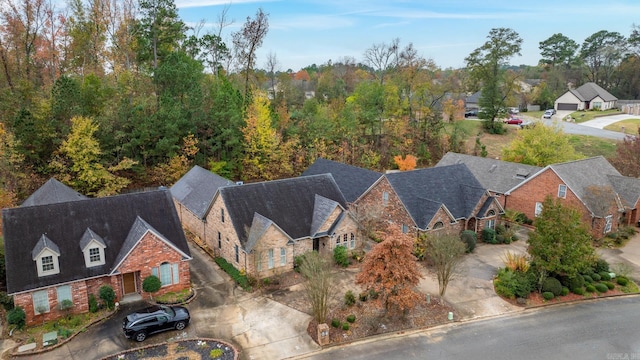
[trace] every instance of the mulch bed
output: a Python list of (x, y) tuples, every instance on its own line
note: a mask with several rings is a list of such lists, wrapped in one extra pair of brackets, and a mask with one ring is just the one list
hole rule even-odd
[(550, 300), (546, 300), (543, 298), (541, 293), (536, 292), (532, 292), (527, 299), (527, 307), (532, 307), (551, 304), (568, 302), (588, 299), (609, 297), (609, 296), (626, 294), (617, 287), (613, 289), (601, 294), (597, 292), (591, 293), (585, 293), (584, 295), (580, 295), (572, 293), (569, 293), (568, 295), (556, 297)]
[[(123, 352), (103, 358), (102, 360), (132, 360), (136, 359), (155, 360), (193, 360), (208, 359), (231, 360), (237, 359), (237, 351), (233, 346), (224, 342), (212, 339), (192, 339), (178, 341), (157, 345), (153, 345)], [(212, 351), (215, 351), (214, 355), (220, 355), (216, 357), (212, 357)]]

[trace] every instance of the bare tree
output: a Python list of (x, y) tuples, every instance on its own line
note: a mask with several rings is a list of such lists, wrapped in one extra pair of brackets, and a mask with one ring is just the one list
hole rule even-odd
[(264, 13), (261, 7), (259, 8), (254, 19), (248, 17), (242, 29), (232, 35), (236, 60), (244, 73), (245, 79), (245, 97), (248, 93), (249, 87), (249, 75), (255, 63), (257, 50), (261, 45), (268, 31), (269, 24), (268, 21), (268, 14)]
[(305, 293), (311, 303), (313, 316), (319, 324), (326, 321), (328, 310), (329, 293), (333, 283), (334, 277), (332, 270), (331, 261), (317, 252), (312, 251), (304, 254), (300, 269), (301, 274), (308, 280), (304, 284)]
[(267, 55), (266, 69), (268, 77), (269, 75), (271, 91), (274, 99), (276, 99), (276, 91), (275, 87), (276, 81), (276, 72), (279, 71), (279, 67), (280, 65), (278, 61), (275, 53), (271, 52)]
[(372, 67), (378, 74), (380, 78), (380, 83), (384, 84), (384, 77), (389, 70), (396, 66), (398, 58), (399, 42), (400, 42), (399, 38), (394, 38), (390, 44), (383, 43), (373, 44), (369, 49), (365, 50), (364, 57), (365, 63)]
[[(431, 260), (436, 272), (438, 281), (440, 298), (444, 297), (449, 282), (457, 276), (460, 272), (460, 264), (462, 263), (463, 257), (466, 251), (466, 246), (457, 235), (444, 233), (427, 237), (426, 243), (428, 256)], [(425, 233), (420, 236), (426, 236)]]

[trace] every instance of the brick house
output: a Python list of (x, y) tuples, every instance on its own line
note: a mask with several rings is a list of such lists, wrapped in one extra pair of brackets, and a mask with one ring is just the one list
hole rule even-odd
[[(99, 300), (99, 287), (109, 285), (114, 289), (117, 301), (129, 295), (148, 297), (142, 290), (142, 280), (152, 274), (161, 278), (162, 288), (156, 295), (190, 288), (189, 249), (168, 189), (152, 191), (101, 198), (36, 204), (29, 201), (26, 206), (3, 210), (3, 218), (7, 283), (7, 292), (14, 297), (14, 303), (25, 310), (27, 324), (55, 319), (68, 312), (75, 313), (87, 312), (89, 295), (93, 294)], [(60, 306), (64, 300), (70, 300), (73, 306), (65, 311)]]
[(220, 187), (227, 186), (233, 186), (235, 183), (199, 166), (194, 166), (191, 170), (176, 182), (170, 189), (178, 215), (183, 227), (187, 229), (201, 240), (205, 239), (212, 234), (216, 233), (212, 223), (206, 221), (206, 217), (208, 213), (214, 197)]
[(332, 252), (336, 246), (344, 246), (350, 249), (361, 248), (361, 241), (357, 235), (357, 224), (347, 209), (347, 203), (331, 174), (317, 175), (240, 185), (220, 187), (213, 198), (212, 204), (204, 220), (215, 231), (208, 231), (204, 240), (209, 247), (236, 267), (258, 278), (267, 277), (293, 269), (294, 257), (314, 249), (320, 252)]
[(478, 231), (486, 227), (494, 228), (499, 216), (504, 210), (495, 197), (490, 194), (471, 173), (465, 164), (453, 165), (385, 174), (353, 204), (360, 211), (372, 211), (381, 213), (381, 220), (399, 226), (403, 233), (415, 232), (416, 235), (424, 232), (441, 231), (458, 233), (464, 230)]
[(504, 161), (495, 159), (449, 152), (434, 166), (445, 166), (463, 163), (467, 166), (470, 171), (481, 184), (485, 188), (494, 196), (495, 196), (503, 207), (505, 207), (505, 198), (504, 194), (542, 169), (541, 167)]
[(582, 214), (583, 221), (589, 225), (594, 238), (600, 238), (611, 232), (616, 231), (620, 225), (638, 223), (638, 208), (640, 193), (640, 179), (624, 177), (602, 156), (549, 165), (511, 190), (506, 193), (506, 208), (520, 211), (533, 220), (542, 210), (542, 204), (547, 195), (560, 200), (565, 204), (577, 208)]
[(332, 175), (345, 198), (347, 203), (351, 204), (357, 199), (381, 177), (382, 173), (342, 163), (321, 158), (317, 158), (311, 166), (305, 170), (301, 176), (305, 176), (323, 174), (327, 173)]

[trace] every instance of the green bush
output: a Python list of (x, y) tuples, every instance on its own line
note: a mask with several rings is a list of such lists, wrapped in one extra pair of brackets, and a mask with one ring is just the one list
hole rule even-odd
[(504, 241), (505, 244), (510, 244), (512, 242), (512, 238), (508, 236), (505, 236)]
[(548, 301), (549, 300), (553, 299), (556, 296), (551, 292), (543, 292), (542, 295), (544, 299)]
[(488, 243), (495, 244), (496, 240), (496, 231), (490, 228), (486, 228), (482, 230), (482, 238), (484, 242)]
[(302, 264), (307, 253), (303, 253), (305, 254), (298, 255), (294, 257), (294, 271), (300, 273), (300, 268)]
[(569, 294), (570, 291), (569, 290), (567, 287), (562, 287), (561, 296), (565, 296)]
[(246, 291), (251, 291), (251, 286), (249, 280), (247, 276), (240, 273), (241, 272), (231, 264), (221, 257), (216, 257), (215, 261), (221, 269), (231, 276), (234, 281)]
[(92, 313), (94, 313), (98, 311), (98, 304), (96, 298), (94, 294), (89, 294), (88, 304), (89, 306), (89, 311)]
[(596, 282), (601, 280), (601, 276), (597, 273), (595, 273), (590, 276), (592, 278), (593, 282)]
[(348, 331), (350, 327), (349, 323), (347, 322), (346, 322), (342, 324), (342, 328), (344, 331)]
[(609, 272), (608, 272), (603, 271), (598, 273), (602, 281), (607, 281), (611, 280), (611, 275), (610, 277)]
[(628, 284), (628, 279), (624, 277), (617, 277), (616, 280), (617, 283), (622, 286), (627, 286)]
[(503, 244), (505, 241), (505, 236), (501, 234), (497, 235), (496, 235), (495, 239), (495, 243), (499, 244)]
[(348, 315), (346, 319), (349, 323), (354, 323), (356, 319), (356, 316), (353, 314), (349, 315)]
[(10, 310), (14, 308), (14, 303), (13, 298), (12, 296), (8, 296), (6, 292), (0, 292), (0, 302), (6, 311)]
[(336, 328), (340, 327), (341, 324), (340, 320), (336, 319), (332, 319), (331, 323), (332, 327)]
[(495, 230), (497, 235), (504, 235), (506, 232), (506, 228), (503, 224), (499, 224), (495, 226)]
[(374, 300), (378, 298), (379, 294), (380, 293), (374, 290), (375, 289), (370, 289), (369, 292), (369, 298), (373, 299)]
[(58, 306), (61, 311), (65, 311), (70, 309), (73, 307), (73, 303), (72, 301), (68, 299), (64, 299), (63, 301), (58, 304)]
[(354, 305), (356, 301), (354, 293), (350, 290), (349, 290), (345, 293), (344, 298), (344, 304), (348, 306), (350, 306)]
[(363, 292), (359, 294), (359, 300), (362, 302), (366, 302), (368, 299), (368, 294), (367, 292)]
[(593, 278), (591, 276), (587, 275), (583, 275), (583, 278), (585, 282), (585, 284), (590, 284), (594, 282)]
[(157, 276), (153, 275), (151, 275), (146, 277), (143, 281), (142, 286), (144, 292), (150, 293), (154, 293), (160, 290), (162, 285), (160, 280)]
[(602, 283), (605, 284), (609, 290), (613, 290), (615, 288), (615, 284), (609, 281), (606, 281)]
[(461, 239), (466, 245), (466, 252), (471, 254), (474, 250), (476, 246), (477, 240), (477, 235), (474, 231), (468, 230), (464, 230), (461, 234)]
[(26, 319), (26, 315), (24, 311), (21, 307), (14, 307), (14, 308), (8, 311), (6, 316), (7, 318), (7, 322), (8, 324), (13, 325), (19, 330), (24, 328)]
[(575, 288), (573, 288), (572, 287), (571, 292), (578, 295), (584, 295), (585, 293), (584, 287), (579, 287)]
[(347, 250), (346, 247), (342, 246), (338, 246), (334, 248), (333, 255), (334, 261), (339, 265), (343, 267), (347, 267), (350, 263)]
[(58, 330), (58, 335), (64, 339), (66, 339), (70, 337), (73, 333), (74, 332), (66, 328), (61, 328), (59, 329)]
[(511, 299), (516, 298), (527, 298), (533, 289), (534, 287), (534, 281), (528, 273), (516, 272), (510, 270), (506, 268), (502, 268), (494, 281), (495, 290), (498, 295)]
[(216, 359), (222, 357), (222, 356), (224, 353), (225, 352), (221, 349), (217, 348), (216, 349), (212, 349), (209, 353), (209, 357), (212, 359)]
[(554, 296), (558, 296), (561, 294), (562, 290), (562, 285), (559, 280), (553, 277), (548, 277), (543, 281), (542, 286), (542, 292), (549, 292), (553, 293)]
[(569, 278), (568, 278), (566, 286), (570, 289), (577, 288), (582, 288), (585, 284), (585, 280), (583, 276), (579, 274), (578, 273), (575, 277)]
[(589, 284), (585, 287), (585, 291), (589, 293), (592, 293), (596, 291), (596, 289), (594, 285), (593, 284)]
[(598, 283), (594, 285), (595, 289), (600, 293), (604, 293), (608, 291), (609, 289), (606, 284), (600, 283)]
[(599, 258), (596, 262), (593, 267), (593, 269), (596, 273), (605, 272), (609, 273), (609, 265), (607, 261), (601, 258)]
[(106, 305), (108, 309), (113, 309), (114, 307), (116, 295), (114, 290), (111, 286), (107, 285), (104, 285), (99, 288), (99, 296), (101, 300), (103, 300), (104, 304)]
[(511, 241), (514, 242), (515, 242), (519, 240), (518, 236), (514, 234), (513, 236), (512, 234)]

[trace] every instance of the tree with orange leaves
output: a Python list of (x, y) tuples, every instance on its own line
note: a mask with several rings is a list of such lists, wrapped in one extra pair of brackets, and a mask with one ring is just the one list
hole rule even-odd
[(414, 156), (410, 154), (406, 155), (404, 159), (403, 159), (401, 155), (394, 156), (394, 160), (395, 162), (398, 166), (399, 170), (404, 171), (411, 170), (415, 169), (417, 162), (417, 158)]
[(413, 246), (412, 238), (407, 234), (401, 233), (399, 229), (393, 226), (389, 226), (383, 241), (379, 243), (365, 256), (361, 270), (356, 276), (356, 283), (364, 286), (367, 291), (372, 291), (379, 294), (377, 301), (385, 307), (385, 317), (390, 311), (404, 314), (416, 306), (421, 299), (421, 295), (414, 289), (422, 276), (419, 271), (415, 256), (412, 254)]

